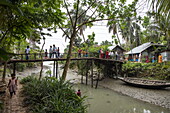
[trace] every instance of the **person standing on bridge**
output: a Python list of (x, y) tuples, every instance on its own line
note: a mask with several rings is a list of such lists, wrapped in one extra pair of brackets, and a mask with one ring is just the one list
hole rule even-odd
[(53, 48), (53, 59), (55, 54), (56, 58), (57, 58), (57, 49), (54, 43)]
[(80, 48), (78, 51), (78, 57), (81, 57), (81, 54), (82, 50)]
[(53, 50), (52, 46), (50, 46), (49, 53), (49, 57), (52, 58)]
[(46, 48), (45, 50), (45, 59), (49, 58), (48, 57), (48, 53)]
[(162, 56), (163, 55), (159, 54), (158, 59), (158, 63), (162, 63)]
[(109, 59), (109, 51), (107, 50), (105, 54), (106, 54), (106, 59)]
[(25, 48), (26, 60), (30, 59), (29, 58), (29, 55), (30, 49), (28, 45), (26, 49)]

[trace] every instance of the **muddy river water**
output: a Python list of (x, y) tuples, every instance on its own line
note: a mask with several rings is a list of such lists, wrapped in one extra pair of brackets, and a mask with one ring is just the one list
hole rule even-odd
[(81, 89), (81, 91), (83, 96), (87, 96), (86, 100), (86, 104), (89, 104), (88, 111), (88, 113), (170, 113), (170, 110), (165, 108), (161, 107), (151, 104), (135, 99), (121, 94), (106, 88), (99, 87), (96, 89), (89, 86), (84, 85), (80, 84), (79, 84), (75, 86), (75, 89)]

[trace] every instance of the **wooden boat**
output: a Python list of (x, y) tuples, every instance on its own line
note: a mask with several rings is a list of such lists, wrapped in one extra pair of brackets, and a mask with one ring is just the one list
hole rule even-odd
[(149, 80), (137, 78), (132, 78), (128, 77), (122, 78), (124, 77), (118, 77), (118, 78), (127, 84), (133, 86), (145, 88), (154, 89), (162, 89), (168, 87), (170, 87), (170, 83), (165, 82), (167, 81), (155, 80)]

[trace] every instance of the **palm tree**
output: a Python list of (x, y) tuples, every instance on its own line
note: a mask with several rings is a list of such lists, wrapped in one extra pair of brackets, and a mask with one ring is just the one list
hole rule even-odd
[[(120, 40), (119, 36), (118, 31), (120, 27), (119, 24), (120, 26), (119, 22), (114, 19), (110, 19), (112, 20), (108, 20), (107, 26), (110, 34), (112, 31), (113, 35), (116, 35), (119, 45), (121, 46)], [(111, 23), (113, 24), (108, 24)]]
[[(85, 10), (84, 10), (80, 7), (79, 6), (78, 17), (78, 18), (76, 16), (76, 12), (73, 10), (70, 11), (70, 13), (73, 23), (76, 19), (76, 17), (77, 19), (77, 24), (83, 24), (81, 23), (86, 22), (89, 16), (87, 15), (86, 14), (85, 12), (84, 14)], [(85, 41), (84, 32), (87, 27), (88, 26), (84, 25), (80, 27), (79, 30), (80, 31), (76, 34), (76, 38), (77, 37), (83, 36), (84, 43)], [(70, 26), (66, 29), (64, 35), (63, 33), (63, 37), (65, 37), (65, 41), (68, 37), (68, 34), (70, 36), (72, 34), (73, 30), (72, 26), (71, 26), (69, 22), (68, 26)]]
[(151, 5), (153, 8), (153, 10), (155, 5), (157, 7), (155, 8), (158, 13), (161, 14), (166, 17), (167, 21), (170, 17), (170, 0), (149, 0), (147, 1), (151, 1)]

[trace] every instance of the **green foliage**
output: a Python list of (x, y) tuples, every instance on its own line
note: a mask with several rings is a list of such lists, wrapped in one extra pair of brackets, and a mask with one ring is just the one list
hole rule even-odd
[(46, 71), (47, 76), (51, 75), (52, 73), (50, 69)]
[(164, 64), (160, 63), (132, 63), (128, 62), (124, 64), (123, 65), (123, 73), (127, 75), (125, 76), (134, 77), (140, 77), (151, 78), (163, 80), (170, 80), (170, 62), (162, 63)]
[(28, 76), (26, 77), (22, 79), (21, 79), (20, 83), (23, 84), (28, 84), (30, 82), (34, 81), (36, 78), (33, 76)]
[(18, 63), (16, 66), (16, 70), (21, 72), (22, 71), (26, 68), (26, 64), (24, 63)]
[(77, 65), (77, 61), (71, 61), (69, 67), (71, 69), (75, 69)]
[(75, 90), (73, 90), (71, 85), (70, 85), (68, 81), (66, 82), (61, 81), (63, 80), (58, 80), (55, 78), (51, 78), (47, 77), (42, 79), (43, 80), (37, 80), (37, 79), (33, 77), (29, 77), (26, 81), (23, 87), (23, 94), (27, 97), (24, 99), (24, 103), (30, 106), (30, 110), (34, 113), (85, 113), (86, 111), (86, 105), (84, 105), (84, 97), (81, 98), (76, 95)]
[(78, 73), (78, 74), (82, 75), (86, 75), (84, 74), (89, 71), (91, 67), (90, 63), (87, 62), (89, 61), (84, 61), (86, 60), (82, 61), (77, 61)]

